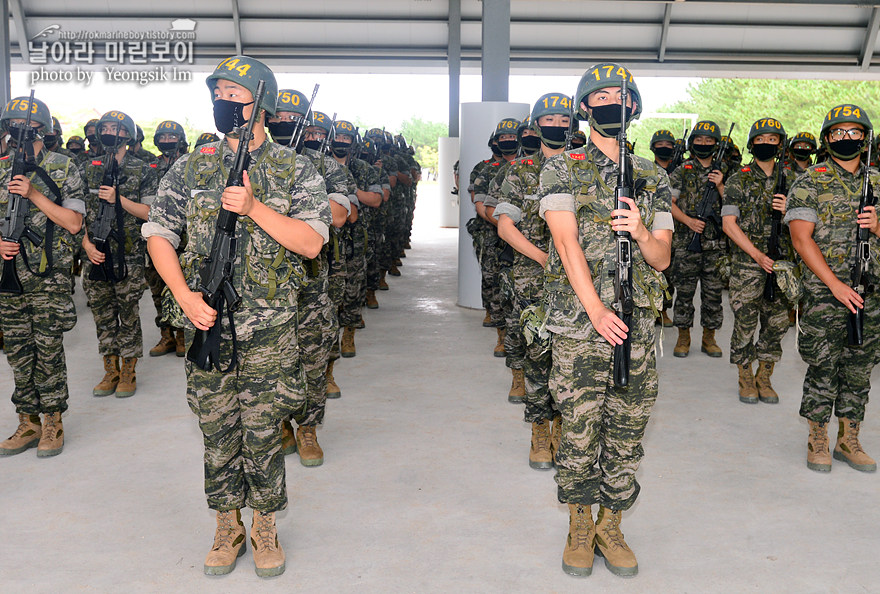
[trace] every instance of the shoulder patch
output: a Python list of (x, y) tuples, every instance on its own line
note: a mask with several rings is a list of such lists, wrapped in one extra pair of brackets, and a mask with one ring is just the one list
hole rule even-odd
[(205, 154), (212, 154), (212, 155), (216, 153), (217, 148), (215, 147), (214, 147), (205, 146), (200, 149), (200, 153)]
[(500, 166), (501, 164), (501, 163), (496, 161), (496, 162), (491, 163), (491, 166), (496, 167)]
[(10, 157), (10, 155), (6, 155), (2, 157), (0, 157), (0, 161), (9, 159)]
[(816, 167), (814, 171), (818, 172), (823, 173), (827, 172), (827, 167), (823, 166), (821, 167)]
[(693, 165), (688, 163), (686, 163), (683, 165), (684, 169), (693, 169)]
[(149, 166), (152, 168), (157, 168), (158, 166), (158, 164), (154, 163), (149, 163)]
[(104, 163), (100, 160), (92, 160), (91, 163), (93, 165), (101, 165)]
[(532, 165), (534, 164), (533, 159), (529, 158), (525, 158), (520, 161), (521, 164)]
[(741, 170), (743, 172), (750, 172), (751, 170), (752, 169), (748, 166), (744, 167), (742, 167)]
[(568, 157), (575, 160), (585, 160), (586, 156), (585, 154), (581, 153), (572, 153), (574, 154), (569, 154)]

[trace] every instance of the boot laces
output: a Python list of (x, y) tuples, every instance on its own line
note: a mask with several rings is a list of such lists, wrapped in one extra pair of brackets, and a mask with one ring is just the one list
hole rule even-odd
[(849, 428), (849, 430), (844, 435), (844, 443), (852, 454), (856, 454), (865, 453), (858, 439), (858, 436), (856, 430), (856, 423), (849, 421), (845, 421)]
[(550, 433), (549, 422), (545, 421), (536, 425), (534, 434), (535, 444), (537, 448), (549, 448), (550, 442)]
[(10, 439), (21, 438), (29, 428), (31, 423), (28, 416), (22, 416), (20, 423), (16, 431)]
[(312, 447), (317, 446), (316, 433), (313, 427), (305, 426), (301, 432), (301, 439), (305, 447)]
[(276, 545), (276, 536), (273, 516), (270, 514), (266, 514), (257, 511), (254, 515), (254, 524), (252, 530), (252, 536), (258, 543), (260, 548), (267, 549), (274, 549)]
[(629, 550), (629, 548), (626, 544), (621, 530), (619, 526), (620, 522), (620, 517), (616, 514), (611, 514), (604, 532), (607, 539), (607, 543), (614, 548), (620, 548), (625, 550)]
[(573, 525), (574, 531), (571, 535), (575, 549), (582, 547), (588, 549), (592, 547), (592, 520), (590, 507), (578, 505), (573, 518)]
[(237, 522), (232, 521), (235, 514), (234, 509), (226, 512), (218, 512), (217, 516), (218, 524), (213, 550), (219, 550), (227, 548), (231, 548)]
[(829, 444), (826, 425), (825, 423), (815, 423), (811, 428), (812, 438), (818, 449), (823, 452), (828, 450)]
[(51, 414), (52, 415), (45, 415), (45, 421), (42, 426), (43, 432), (43, 436), (49, 439), (54, 439), (57, 431), (57, 425), (55, 415)]

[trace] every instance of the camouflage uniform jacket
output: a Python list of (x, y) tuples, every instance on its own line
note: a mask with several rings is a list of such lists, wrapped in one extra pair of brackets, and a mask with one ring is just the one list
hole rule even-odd
[[(767, 176), (757, 163), (753, 162), (749, 165), (741, 168), (728, 179), (725, 185), (725, 194), (720, 216), (734, 215), (737, 219), (737, 223), (748, 238), (761, 251), (766, 252), (771, 231), (772, 217), (771, 205), (778, 175)], [(787, 228), (783, 227), (779, 240), (781, 259), (791, 259), (791, 243)], [(734, 244), (731, 253), (732, 262), (758, 265), (751, 257)], [(797, 176), (790, 168), (783, 168), (787, 187), (791, 187)]]
[(93, 147), (89, 144), (89, 148), (85, 150), (76, 156), (76, 164), (82, 169), (87, 162), (91, 160), (99, 159), (104, 155), (105, 151), (102, 145), (98, 144)]
[[(708, 180), (709, 168), (703, 167), (697, 159), (688, 159), (669, 176), (669, 182), (672, 188), (681, 191), (675, 203), (681, 211), (691, 217), (696, 217), (698, 208), (703, 196), (703, 191)], [(708, 222), (702, 234), (702, 245), (704, 249), (720, 249), (723, 236), (722, 230), (712, 222)], [(675, 221), (674, 248), (684, 250), (690, 241), (693, 232), (682, 223)], [(716, 200), (713, 208), (716, 214), (720, 217), (720, 200)]]
[[(150, 211), (149, 222), (143, 225), (144, 237), (162, 236), (176, 248), (184, 231), (188, 234), (188, 243), (179, 260), (190, 289), (196, 290), (199, 282), (199, 265), (210, 252), (222, 195), (235, 155), (226, 140), (201, 145), (198, 150), (180, 157), (161, 181), (158, 196)], [(236, 331), (240, 337), (293, 320), (297, 310), (297, 289), (303, 274), (302, 262), (299, 255), (286, 249), (247, 216), (241, 216), (236, 226), (237, 250), (233, 273), (233, 285), (242, 297), (242, 308), (235, 313)], [(298, 158), (294, 151), (267, 141), (251, 153), (251, 163), (248, 172), (255, 198), (276, 212), (304, 221), (327, 241), (331, 215), (323, 182), (308, 159)]]
[[(610, 224), (614, 204), (614, 189), (617, 183), (618, 166), (589, 141), (585, 146), (547, 159), (540, 173), (539, 195), (540, 199), (540, 215), (544, 218), (546, 210), (575, 212), (581, 245), (591, 274), (593, 284), (602, 302), (611, 309), (614, 298), (613, 279), (616, 266), (616, 243)], [(599, 339), (583, 306), (569, 283), (559, 255), (552, 244), (545, 271), (545, 308), (548, 314), (547, 330), (575, 339)], [(671, 191), (666, 173), (647, 159), (631, 154), (635, 195), (634, 200), (638, 207), (644, 224), (651, 231), (672, 229), (671, 204)], [(661, 308), (665, 283), (662, 275), (645, 262), (637, 242), (632, 241), (634, 303), (637, 308)]]
[[(789, 190), (785, 223), (789, 224), (793, 220), (804, 220), (815, 224), (812, 237), (834, 274), (848, 284), (854, 259), (854, 244), (857, 227), (856, 220), (864, 174), (852, 175), (831, 159), (820, 164), (809, 167), (794, 183)], [(805, 292), (814, 294), (831, 291), (807, 266), (802, 266), (803, 280)], [(877, 257), (880, 241), (877, 236), (869, 234), (871, 261), (870, 272), (875, 278), (880, 272), (880, 262)], [(869, 173), (872, 187), (880, 189), (880, 172), (872, 168)]]
[[(310, 159), (319, 175), (323, 179), (328, 198), (333, 201), (345, 207), (347, 212), (351, 213), (351, 205), (349, 197), (353, 194), (355, 185), (353, 177), (349, 171), (338, 163), (330, 156), (313, 149), (303, 148), (302, 155)], [(329, 238), (323, 249), (320, 256), (308, 263), (310, 277), (318, 276), (315, 266), (326, 269), (331, 261), (337, 264), (334, 268), (338, 269), (342, 259), (342, 255), (339, 241), (342, 231), (332, 226), (332, 213), (331, 216), (331, 225), (328, 232)]]
[[(119, 166), (119, 194), (136, 203), (151, 204), (156, 195), (158, 181), (155, 168), (126, 152)], [(101, 185), (104, 172), (104, 161), (108, 158), (106, 154), (103, 158), (86, 161), (81, 167), (88, 189), (86, 200), (87, 213), (86, 222), (90, 228), (98, 217), (99, 206), (98, 189)], [(125, 254), (145, 254), (146, 243), (140, 232), (143, 221), (124, 210)]]
[(480, 161), (474, 166), (469, 175), (469, 183), (467, 189), (468, 193), (475, 192), (475, 182), (481, 173), (483, 168), (487, 166), (490, 163), (494, 161), (494, 159), (489, 159)]
[[(21, 257), (16, 257), (16, 268), (25, 293), (31, 293), (40, 290), (56, 290), (69, 291), (70, 275), (76, 238), (59, 225), (54, 225), (52, 246), (53, 270), (47, 277), (38, 277), (30, 272), (23, 263)], [(45, 170), (60, 189), (62, 206), (86, 216), (84, 187), (81, 175), (73, 160), (59, 153), (44, 150), (35, 156), (35, 160)], [(10, 155), (0, 158), (0, 212), (5, 214), (8, 206), (9, 196), (7, 188), (13, 160)], [(36, 247), (25, 239), (22, 243), (32, 269), (42, 274), (46, 265), (45, 242), (40, 247)], [(29, 207), (27, 222), (28, 226), (45, 238), (46, 230), (47, 216), (30, 201), (26, 200)], [(28, 176), (35, 188), (52, 201), (56, 201), (55, 196), (41, 179), (31, 172)]]
[(488, 197), (490, 183), (503, 163), (503, 159), (493, 160), (488, 163), (486, 163), (475, 178), (473, 183), (475, 196), (473, 202), (485, 202)]
[(501, 187), (506, 177), (511, 165), (516, 159), (511, 161), (501, 160), (500, 165), (494, 172), (494, 174), (489, 181), (488, 189), (484, 203), (484, 206), (494, 208), (497, 206), (501, 198)]
[(157, 161), (157, 156), (153, 154), (141, 147), (141, 148), (136, 151), (129, 153), (146, 163), (153, 163)]
[[(378, 171), (372, 166), (365, 161), (350, 156), (348, 163), (348, 168), (355, 181), (357, 189), (361, 191), (377, 193), (382, 195), (382, 189)], [(362, 217), (364, 225), (369, 225), (378, 212), (378, 208), (364, 205), (359, 206), (359, 221)]]

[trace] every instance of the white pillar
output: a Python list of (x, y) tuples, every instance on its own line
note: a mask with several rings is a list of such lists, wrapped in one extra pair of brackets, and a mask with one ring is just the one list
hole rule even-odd
[(481, 102), (461, 104), (460, 155), (460, 167), (459, 172), (461, 189), (459, 215), (458, 290), (458, 306), (479, 309), (483, 308), (481, 297), (481, 274), (474, 250), (472, 237), (466, 230), (466, 222), (475, 216), (475, 209), (467, 189), (469, 177), (473, 168), (478, 162), (491, 156), (487, 143), (490, 135), (499, 121), (505, 118), (523, 119), (528, 116), (530, 105), (523, 103), (497, 102)]
[(438, 174), (440, 205), (439, 213), (440, 217), (439, 224), (442, 227), (454, 228), (459, 226), (459, 208), (460, 196), (452, 193), (455, 188), (453, 166), (459, 158), (459, 137), (440, 137), (438, 145), (439, 150), (438, 169)]

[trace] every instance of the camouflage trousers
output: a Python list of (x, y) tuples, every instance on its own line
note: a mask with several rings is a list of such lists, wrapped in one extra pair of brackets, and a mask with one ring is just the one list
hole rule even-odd
[(366, 256), (367, 248), (366, 228), (362, 225), (357, 225), (350, 230), (352, 236), (349, 240), (351, 249), (349, 250), (351, 257), (346, 257), (346, 273), (341, 307), (339, 317), (339, 323), (341, 327), (354, 326), (360, 318), (365, 299), (366, 268), (367, 264)]
[(105, 281), (92, 281), (88, 278), (92, 265), (88, 260), (83, 266), (83, 285), (90, 304), (96, 326), (99, 354), (104, 355), (117, 355), (127, 358), (141, 358), (143, 354), (143, 342), (139, 306), (140, 299), (146, 287), (144, 256), (143, 252), (125, 256), (128, 272), (126, 278), (117, 283)]
[(631, 327), (632, 339), (631, 369), (628, 388), (616, 388), (612, 376), (613, 349), (611, 345), (594, 332), (591, 340), (577, 340), (556, 334), (552, 335), (552, 362), (549, 385), (562, 419), (560, 448), (556, 457), (558, 498), (561, 503), (601, 504), (613, 510), (626, 510), (634, 504), (640, 489), (635, 475), (643, 455), (642, 440), (658, 390), (658, 381), (654, 351), (655, 319), (648, 310), (636, 309)]
[(871, 373), (880, 358), (880, 294), (869, 295), (865, 301), (864, 344), (860, 347), (848, 347), (846, 325), (849, 310), (834, 298), (829, 290), (824, 289), (819, 292), (808, 292), (804, 298), (798, 347), (803, 361), (808, 365), (803, 386), (803, 395), (799, 414), (810, 421), (829, 422), (833, 411), (836, 417), (850, 419), (860, 422), (864, 419), (866, 405), (869, 397)]
[[(0, 328), (3, 332), (5, 353), (13, 372), (15, 388), (11, 398), (17, 413), (29, 415), (67, 411), (68, 390), (66, 362), (63, 344), (63, 333), (73, 328), (76, 322), (76, 312), (68, 289), (36, 292), (26, 292), (21, 295), (0, 294)], [(64, 277), (69, 281), (69, 274)]]
[(490, 320), (494, 325), (501, 326), (505, 325), (505, 318), (502, 306), (502, 300), (498, 277), (499, 272), (498, 251), (496, 245), (498, 238), (493, 227), (485, 232), (481, 237), (483, 241), (480, 251), (481, 257), (480, 263), (481, 273), (481, 292), (484, 306), (488, 309)]
[[(524, 420), (529, 423), (538, 422), (545, 419), (550, 420), (559, 415), (549, 389), (548, 384), (552, 360), (550, 351), (542, 353), (539, 344), (526, 345), (523, 337), (524, 355), (522, 361), (525, 388), (524, 405)], [(513, 303), (516, 320), (520, 321), (524, 309), (534, 303), (539, 303), (543, 296), (543, 268), (532, 265), (524, 266), (516, 264), (513, 267), (514, 290), (516, 298)], [(520, 323), (520, 334), (522, 334)]]
[(723, 320), (722, 297), (723, 283), (715, 264), (724, 252), (720, 249), (710, 249), (704, 241), (703, 252), (693, 253), (684, 248), (675, 250), (672, 276), (676, 291), (673, 324), (679, 328), (689, 328), (693, 326), (695, 309), (693, 302), (698, 280), (700, 284), (701, 309), (700, 314), (702, 328), (713, 330), (721, 328)]
[[(388, 271), (393, 263), (394, 255), (392, 255), (393, 225), (392, 197), (380, 207), (380, 215), (378, 218), (380, 225), (379, 231), (377, 234), (378, 239), (377, 262), (380, 277), (382, 271)], [(377, 275), (375, 282), (376, 284), (374, 288), (378, 288), (379, 278)]]
[[(766, 301), (763, 295), (765, 280), (768, 274), (757, 264), (737, 263), (732, 267), (729, 292), (730, 303), (734, 316), (731, 346), (730, 363), (740, 365), (751, 365), (755, 360), (776, 362), (780, 360), (782, 353), (781, 342), (789, 327), (789, 304), (781, 291), (777, 290), (775, 302)], [(757, 343), (752, 340), (760, 320), (760, 327)]]
[(383, 219), (379, 210), (365, 205), (364, 209), (376, 210), (367, 218), (368, 243), (367, 258), (366, 281), (365, 288), (374, 291), (378, 290), (382, 271), (383, 269), (380, 265), (380, 255), (384, 241), (383, 224)]
[(304, 372), (306, 385), (305, 392), (306, 403), (305, 408), (293, 417), (297, 424), (313, 426), (323, 422), (326, 406), (326, 370), (332, 347), (337, 340), (339, 326), (336, 313), (337, 309), (330, 299), (328, 292), (328, 281), (325, 275), (308, 281), (300, 290), (298, 297), (298, 318), (297, 322), (299, 347), (298, 360)]
[[(286, 508), (287, 500), (284, 457), (281, 450), (281, 419), (299, 412), (305, 403), (304, 384), (297, 361), (296, 325), (291, 322), (255, 332), (238, 340), (238, 366), (231, 372), (203, 371), (187, 360), (185, 365), (187, 378), (187, 401), (192, 411), (197, 415), (204, 442), (205, 491), (209, 508), (215, 510), (229, 510), (247, 507), (264, 512), (274, 512)], [(220, 358), (225, 363), (232, 355), (232, 340), (222, 340)], [(193, 341), (194, 329), (185, 330), (188, 345)]]
[(499, 267), (497, 281), (501, 298), (501, 307), (505, 323), (504, 349), (506, 354), (505, 361), (507, 367), (513, 369), (523, 369), (523, 361), (525, 357), (525, 345), (520, 324), (521, 309), (517, 308), (515, 304), (516, 299), (512, 266)]
[(166, 325), (162, 323), (162, 292), (166, 284), (151, 263), (145, 267), (145, 279), (150, 290), (152, 299), (156, 310), (155, 324), (160, 329), (165, 327)]

